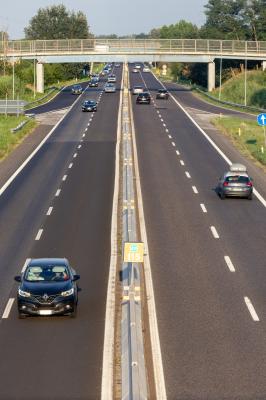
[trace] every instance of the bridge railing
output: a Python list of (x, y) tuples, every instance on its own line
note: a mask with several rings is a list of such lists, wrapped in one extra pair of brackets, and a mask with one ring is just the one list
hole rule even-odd
[(57, 54), (79, 54), (99, 52), (104, 54), (109, 53), (124, 53), (128, 54), (132, 53), (143, 54), (161, 53), (184, 54), (208, 54), (212, 55), (233, 54), (262, 55), (266, 55), (266, 41), (246, 41), (224, 40), (186, 39), (135, 39), (92, 39), (32, 40), (4, 41), (0, 41), (0, 57), (6, 56), (9, 57), (16, 56)]

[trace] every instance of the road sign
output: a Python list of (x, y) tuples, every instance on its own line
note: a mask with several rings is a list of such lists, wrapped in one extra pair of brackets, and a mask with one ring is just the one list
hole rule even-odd
[(257, 117), (257, 121), (260, 126), (266, 126), (266, 113), (261, 113), (263, 114), (259, 114)]
[(127, 242), (125, 243), (124, 244), (124, 262), (130, 262), (141, 263), (143, 262), (144, 254), (144, 244), (140, 242)]

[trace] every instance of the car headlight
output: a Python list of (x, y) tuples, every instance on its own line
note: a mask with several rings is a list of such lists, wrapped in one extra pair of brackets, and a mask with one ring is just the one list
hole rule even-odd
[(32, 295), (28, 292), (24, 291), (20, 289), (19, 288), (18, 292), (20, 296), (25, 297), (29, 297)]
[(66, 297), (72, 295), (74, 292), (74, 288), (72, 288), (66, 291), (62, 292), (61, 291), (61, 296)]

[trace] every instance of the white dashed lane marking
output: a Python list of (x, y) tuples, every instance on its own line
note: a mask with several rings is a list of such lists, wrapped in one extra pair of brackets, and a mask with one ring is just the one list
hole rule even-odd
[(180, 153), (178, 150), (177, 151), (176, 149), (176, 153), (179, 157)]
[(202, 204), (204, 203), (200, 204), (201, 208), (203, 212), (203, 213), (207, 213), (207, 210), (204, 204)]
[(169, 139), (172, 139), (172, 136), (170, 135), (168, 135)]
[(9, 299), (3, 314), (2, 317), (2, 319), (7, 319), (9, 315), (13, 304), (15, 299), (13, 298), (11, 298)]
[(248, 297), (244, 297), (244, 300), (249, 311), (253, 320), (254, 321), (256, 322), (260, 321), (258, 316), (253, 305), (252, 304), (249, 298)]
[(39, 230), (37, 234), (35, 239), (36, 241), (40, 240), (41, 237), (43, 232), (43, 229), (39, 229)]
[(55, 197), (58, 197), (60, 195), (61, 189), (58, 189), (55, 194)]
[(73, 163), (70, 163), (68, 168), (71, 169), (73, 165)]
[(175, 142), (172, 142), (172, 146), (175, 147), (176, 146)]
[(188, 171), (185, 172), (185, 173), (188, 179), (189, 178), (190, 180), (191, 177)]
[(64, 175), (62, 179), (64, 181), (67, 179), (67, 175)]
[(83, 146), (81, 145), (79, 145), (78, 148), (79, 149)]
[(76, 152), (73, 156), (73, 158), (76, 158), (77, 157), (77, 153)]
[(196, 186), (192, 186), (192, 189), (195, 194), (198, 194), (198, 190), (197, 190)]
[(214, 238), (217, 239), (219, 239), (219, 235), (215, 227), (213, 226), (210, 227), (210, 228)]
[(168, 129), (165, 130), (167, 134), (169, 131)]
[(46, 214), (48, 216), (50, 216), (52, 212), (53, 208), (54, 207), (49, 207), (49, 208)]
[(185, 164), (183, 160), (180, 160), (180, 163), (183, 167)]
[(235, 272), (235, 268), (229, 256), (224, 256), (225, 261), (230, 271), (231, 272)]

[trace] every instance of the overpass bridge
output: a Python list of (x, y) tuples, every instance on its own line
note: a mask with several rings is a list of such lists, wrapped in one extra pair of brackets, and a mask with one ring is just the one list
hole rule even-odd
[(215, 59), (254, 60), (262, 62), (263, 69), (266, 69), (266, 41), (248, 41), (192, 39), (96, 39), (28, 40), (4, 41), (0, 42), (0, 57), (10, 60), (23, 59), (35, 59), (37, 62), (36, 66), (37, 80), (37, 91), (43, 92), (44, 88), (44, 70), (43, 65), (46, 63), (85, 62), (132, 62), (136, 61), (143, 62), (171, 62), (204, 63), (208, 64), (208, 90), (211, 91), (215, 88)]

